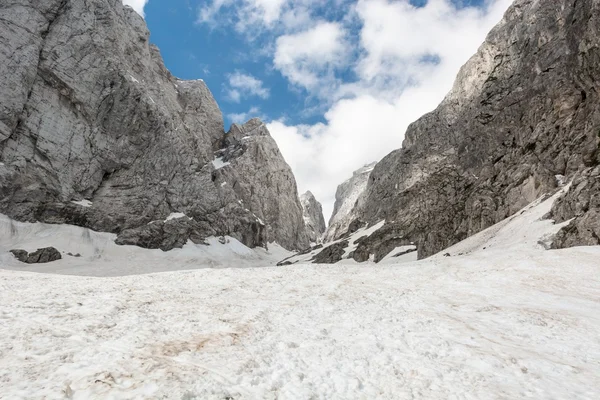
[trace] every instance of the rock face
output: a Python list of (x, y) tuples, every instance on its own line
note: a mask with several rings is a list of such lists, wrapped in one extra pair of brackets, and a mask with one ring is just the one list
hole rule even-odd
[(339, 242), (325, 248), (315, 256), (312, 262), (316, 264), (334, 264), (342, 260), (345, 253), (345, 249), (349, 246), (349, 241), (345, 241)]
[(563, 222), (575, 217), (572, 223), (559, 232), (553, 243), (553, 248), (562, 248), (586, 245), (596, 245), (600, 244), (600, 166), (585, 170), (580, 173), (574, 178), (569, 192), (554, 205), (552, 212), (553, 216), (558, 222)]
[(26, 252), (28, 251), (18, 249), (9, 251), (19, 260), (24, 263), (30, 264), (47, 263), (55, 261), (62, 259), (61, 253), (53, 247), (48, 247), (46, 248), (39, 249), (34, 252), (30, 253)]
[[(570, 192), (555, 208), (554, 214), (560, 221), (576, 217), (575, 221), (558, 236), (557, 247), (598, 243), (599, 211), (598, 165), (600, 160), (600, 2), (593, 0), (560, 0), (554, 1), (516, 0), (507, 12), (502, 22), (492, 30), (478, 52), (461, 70), (452, 90), (436, 110), (424, 116), (408, 128), (402, 149), (393, 152), (378, 163), (370, 176), (364, 199), (353, 212), (356, 218), (371, 225), (383, 220), (387, 223), (376, 235), (382, 240), (374, 240), (377, 248), (364, 248), (362, 253), (373, 254), (394, 246), (386, 241), (416, 243), (421, 258), (433, 254), (478, 232), (511, 215), (543, 194), (555, 191), (561, 176), (575, 180)], [(396, 232), (387, 238), (386, 232)]]
[[(214, 170), (211, 179), (218, 188), (220, 196), (225, 202), (251, 214), (251, 219), (242, 223), (247, 229), (241, 226), (236, 228), (242, 232), (247, 241), (258, 242), (266, 238), (270, 241), (276, 240), (279, 244), (289, 249), (305, 249), (309, 244), (309, 238), (305, 227), (295, 179), (290, 167), (285, 161), (276, 143), (269, 133), (264, 123), (257, 119), (253, 119), (243, 125), (234, 124), (226, 135), (216, 145), (216, 159), (213, 163)], [(239, 224), (240, 217), (233, 220), (233, 224)]]
[[(290, 249), (299, 249), (308, 244), (294, 179), (265, 128), (261, 128), (265, 137), (243, 151), (229, 169), (244, 168), (234, 173), (238, 180), (233, 189), (220, 187), (222, 172), (215, 162), (215, 151), (221, 151), (221, 144), (236, 133), (225, 134), (221, 112), (203, 81), (178, 81), (165, 68), (158, 49), (149, 43), (149, 33), (142, 18), (119, 0), (49, 0), (41, 2), (32, 0), (14, 0), (0, 4), (0, 48), (0, 211), (18, 220), (73, 224), (120, 234), (119, 242), (169, 250), (191, 239), (199, 241), (210, 235), (230, 235), (250, 246), (262, 246), (273, 240)], [(174, 213), (184, 213), (191, 221), (165, 224), (166, 217)], [(249, 127), (263, 126), (259, 121), (251, 121)], [(279, 183), (279, 188), (272, 190), (266, 186)], [(284, 215), (288, 216), (285, 226), (281, 222)]]
[[(324, 236), (324, 242), (330, 242), (336, 240), (348, 233), (351, 224), (355, 221), (358, 216), (353, 212), (357, 203), (367, 187), (369, 177), (374, 168), (377, 163), (371, 163), (354, 172), (352, 177), (339, 185), (336, 191), (334, 209), (326, 232)], [(361, 226), (357, 226), (351, 231), (355, 231)]]
[(311, 243), (318, 243), (322, 240), (322, 236), (326, 229), (322, 206), (310, 191), (308, 191), (299, 197), (300, 199), (303, 211), (303, 218)]

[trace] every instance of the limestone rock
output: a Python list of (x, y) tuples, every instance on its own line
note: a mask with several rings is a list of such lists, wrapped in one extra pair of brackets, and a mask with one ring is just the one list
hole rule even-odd
[[(384, 158), (371, 173), (364, 201), (351, 213), (371, 226), (382, 220), (387, 221), (372, 246), (363, 245), (365, 254), (378, 254), (392, 247), (384, 242), (415, 242), (421, 258), (435, 253), (508, 217), (543, 194), (555, 191), (559, 183), (556, 176), (564, 176), (567, 182), (577, 175), (576, 183), (565, 200), (554, 209), (560, 221), (577, 217), (574, 223), (559, 235), (557, 246), (597, 243), (598, 205), (597, 167), (600, 159), (600, 2), (593, 0), (572, 0), (550, 1), (516, 0), (476, 54), (461, 70), (452, 90), (436, 110), (424, 116), (408, 128), (402, 148)], [(387, 238), (384, 232), (397, 232)]]
[(395, 249), (402, 246), (409, 246), (413, 243), (406, 239), (406, 234), (403, 230), (399, 230), (399, 226), (392, 224), (387, 224), (372, 234), (356, 241), (358, 245), (352, 256), (353, 259), (358, 262), (367, 262), (373, 255), (373, 261), (377, 263), (381, 261), (386, 256)]
[(28, 251), (18, 249), (9, 251), (19, 260), (24, 263), (30, 264), (47, 263), (55, 261), (62, 259), (62, 255), (58, 250), (53, 247), (48, 247), (46, 248), (39, 249), (34, 252), (30, 253), (26, 252)]
[[(178, 247), (192, 236), (210, 234), (234, 236), (250, 246), (263, 246), (274, 240), (292, 250), (308, 244), (293, 176), (271, 138), (259, 138), (236, 166), (244, 170), (236, 172), (240, 192), (231, 192), (220, 188), (214, 152), (225, 137), (222, 114), (204, 81), (182, 81), (174, 78), (164, 66), (158, 49), (149, 43), (149, 33), (142, 18), (119, 0), (46, 0), (12, 0), (0, 4), (0, 56), (0, 212), (22, 221), (40, 221), (52, 223), (68, 223), (120, 234), (120, 241), (162, 248)], [(172, 224), (160, 224), (164, 228), (148, 227), (151, 221), (163, 221), (172, 213), (183, 213), (203, 226), (170, 231)], [(285, 193), (284, 203), (275, 207), (280, 195)], [(257, 227), (257, 217), (264, 221), (264, 230)], [(151, 232), (159, 233), (159, 238), (148, 238)], [(269, 184), (280, 185), (276, 190), (268, 189)]]
[(349, 240), (338, 242), (326, 247), (313, 258), (313, 263), (318, 264), (334, 264), (342, 260), (344, 254), (349, 244)]
[(557, 201), (553, 208), (552, 213), (553, 218), (558, 222), (563, 222), (575, 218), (570, 224), (558, 233), (553, 243), (553, 248), (563, 248), (575, 246), (590, 245), (600, 245), (600, 166), (596, 166), (595, 168), (586, 170), (577, 175), (573, 181), (569, 190), (565, 196)]
[(326, 229), (325, 221), (323, 214), (322, 205), (317, 201), (312, 192), (308, 191), (300, 196), (300, 199), (303, 211), (303, 219), (306, 226), (309, 237), (311, 243), (318, 243), (322, 240), (322, 236)]
[(372, 163), (361, 168), (353, 173), (353, 176), (338, 186), (336, 191), (334, 209), (326, 232), (324, 236), (324, 242), (330, 242), (339, 239), (348, 233), (351, 224), (358, 217), (352, 212), (366, 189), (369, 177), (374, 168), (377, 163)]
[(212, 179), (222, 199), (226, 202), (234, 205), (250, 214), (251, 220), (250, 224), (257, 224), (265, 227), (265, 237), (272, 241), (275, 237), (279, 244), (289, 249), (301, 250), (309, 246), (309, 239), (304, 222), (295, 179), (290, 167), (285, 161), (277, 145), (263, 122), (258, 119), (253, 119), (242, 125), (234, 124), (222, 140), (217, 143), (215, 168), (212, 175)]
[(29, 256), (29, 254), (26, 250), (18, 249), (14, 249), (9, 251), (20, 261), (26, 264)]

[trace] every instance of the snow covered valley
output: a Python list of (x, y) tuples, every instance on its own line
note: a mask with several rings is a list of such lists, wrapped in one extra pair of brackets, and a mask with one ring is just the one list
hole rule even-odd
[[(144, 398), (211, 399), (597, 399), (600, 395), (600, 247), (547, 251), (543, 244), (559, 227), (540, 218), (548, 212), (554, 198), (532, 205), (511, 218), (430, 259), (398, 265), (296, 265), (283, 267), (204, 269), (136, 275), (136, 270), (125, 270), (127, 276), (89, 277), (27, 272), (3, 255), (2, 262), (7, 269), (0, 271), (0, 397), (8, 399), (140, 399)], [(93, 253), (101, 238), (97, 237), (82, 247), (82, 258), (61, 260), (55, 272), (74, 274), (77, 261), (86, 275), (97, 275), (103, 270), (114, 276), (119, 267), (133, 265), (138, 268), (154, 259), (154, 270), (192, 269), (193, 248), (166, 253), (123, 247), (118, 254), (111, 251)], [(3, 224), (2, 250), (11, 245), (10, 236), (34, 247), (42, 242), (42, 229), (13, 224), (13, 236)], [(79, 240), (79, 232), (57, 238), (57, 232), (50, 232), (55, 241)], [(237, 257), (241, 265), (247, 265), (247, 259)]]

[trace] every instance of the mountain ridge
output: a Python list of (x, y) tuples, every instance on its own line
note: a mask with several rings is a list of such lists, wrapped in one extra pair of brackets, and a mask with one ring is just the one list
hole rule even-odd
[[(294, 177), (263, 123), (254, 119), (247, 123), (264, 132), (243, 144), (231, 140), (239, 126), (234, 125), (228, 135), (224, 130), (222, 113), (203, 80), (183, 81), (173, 77), (165, 67), (158, 48), (149, 42), (149, 32), (142, 17), (119, 0), (78, 2), (73, 0), (52, 0), (43, 3), (27, 0), (16, 0), (0, 6), (0, 35), (9, 39), (0, 44), (0, 52), (7, 61), (0, 64), (0, 211), (17, 220), (72, 224), (121, 235), (119, 242), (166, 250), (182, 246), (188, 239), (200, 244), (208, 236), (231, 235), (250, 247), (265, 246), (275, 240), (288, 249), (301, 249), (309, 245)], [(221, 144), (236, 151), (226, 168), (215, 167), (216, 154), (225, 150)], [(252, 203), (241, 192), (261, 192)], [(236, 187), (227, 187), (219, 177), (225, 173)], [(246, 151), (269, 156), (259, 159), (245, 156)], [(166, 221), (172, 213), (186, 216)], [(229, 171), (234, 164), (241, 168), (237, 172)]]

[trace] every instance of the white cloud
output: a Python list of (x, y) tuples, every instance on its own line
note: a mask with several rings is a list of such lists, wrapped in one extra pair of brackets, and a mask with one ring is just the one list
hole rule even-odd
[(198, 10), (197, 23), (206, 24), (214, 28), (226, 27), (228, 30), (232, 25), (237, 32), (248, 34), (250, 38), (254, 38), (257, 33), (269, 32), (288, 33), (305, 29), (313, 25), (316, 14), (322, 13), (323, 8), (332, 8), (345, 9), (345, 4), (353, 0), (207, 0)]
[(123, 0), (123, 4), (131, 7), (138, 13), (143, 17), (145, 16), (144, 12), (144, 8), (146, 4), (147, 4), (149, 0)]
[(331, 76), (335, 68), (344, 65), (347, 61), (349, 49), (346, 42), (344, 29), (339, 23), (321, 22), (309, 29), (295, 34), (280, 36), (276, 42), (276, 49), (273, 62), (275, 67), (292, 83), (308, 89), (313, 89), (319, 84), (322, 76)]
[(231, 113), (226, 116), (231, 120), (232, 123), (239, 123), (241, 124), (246, 122), (253, 118), (265, 119), (264, 115), (258, 107), (251, 107), (247, 112), (237, 113)]
[(236, 71), (236, 72), (228, 76), (228, 86), (226, 89), (227, 97), (230, 101), (238, 103), (241, 101), (242, 97), (255, 96), (266, 100), (270, 94), (269, 90), (263, 86), (263, 82), (251, 75)]
[[(288, 0), (213, 0), (199, 9), (197, 22), (211, 25), (216, 27), (221, 24), (224, 14), (230, 14), (226, 17), (235, 24), (236, 30), (242, 32), (254, 26), (256, 29), (256, 24), (260, 24), (268, 27), (278, 21), (281, 15), (282, 8)], [(231, 9), (235, 9), (235, 13), (231, 14)]]

